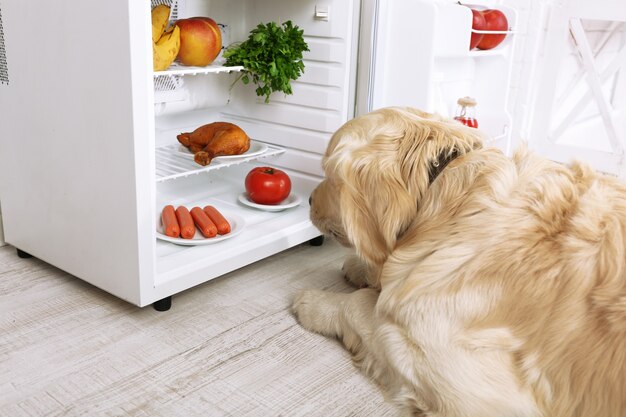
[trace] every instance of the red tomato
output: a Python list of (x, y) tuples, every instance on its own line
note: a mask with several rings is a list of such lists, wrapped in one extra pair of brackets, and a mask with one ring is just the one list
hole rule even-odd
[(245, 187), (249, 197), (252, 201), (258, 204), (269, 205), (276, 205), (288, 197), (291, 190), (291, 182), (289, 176), (283, 171), (270, 167), (258, 167), (251, 170), (247, 175), (245, 181)]
[[(501, 11), (494, 9), (483, 10), (482, 13), (486, 23), (486, 30), (493, 31), (508, 31), (508, 22), (506, 16)], [(480, 49), (485, 50), (492, 49), (499, 45), (505, 38), (507, 34), (484, 34), (483, 38), (479, 42), (477, 46)]]

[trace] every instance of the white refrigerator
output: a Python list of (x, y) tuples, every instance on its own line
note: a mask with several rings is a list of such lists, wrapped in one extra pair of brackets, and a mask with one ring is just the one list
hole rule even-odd
[[(106, 3), (91, 0), (0, 0), (0, 202), (6, 242), (16, 247), (21, 256), (33, 255), (139, 307), (154, 303), (166, 310), (172, 295), (309, 240), (319, 243), (319, 233), (309, 220), (308, 195), (322, 178), (321, 159), (332, 133), (351, 117), (388, 105), (408, 105), (453, 116), (457, 98), (469, 95), (477, 99), (480, 126), (493, 140), (491, 144), (509, 152), (517, 140), (534, 126), (529, 108), (538, 102), (550, 115), (555, 98), (533, 88), (519, 88), (526, 79), (543, 80), (549, 76), (541, 64), (551, 52), (540, 48), (552, 35), (550, 27), (562, 28), (549, 12), (566, 6), (537, 0), (501, 1), (475, 1), (473, 7), (502, 9), (509, 21), (506, 40), (492, 51), (468, 51), (472, 20), (470, 8), (452, 1), (414, 0), (111, 0)], [(214, 63), (206, 67), (186, 67), (175, 64), (163, 72), (152, 71), (151, 8), (160, 2), (172, 6), (172, 20), (192, 16), (208, 16), (224, 26), (225, 43), (243, 41), (258, 23), (291, 21), (303, 29), (310, 51), (304, 54), (305, 74), (293, 84), (293, 95), (273, 94), (269, 103), (256, 96), (252, 86), (239, 83), (230, 89), (237, 70)], [(207, 244), (181, 245), (157, 239), (161, 208), (166, 204), (192, 206), (214, 205), (228, 216), (239, 219), (232, 237)], [(214, 121), (230, 121), (242, 127), (252, 139), (253, 151), (236, 158), (222, 158), (203, 168), (181, 155), (176, 135)], [(254, 166), (274, 166), (289, 173), (299, 205), (280, 211), (260, 210), (241, 203), (245, 176)], [(617, 9), (611, 18), (626, 20), (618, 1), (605, 0)], [(550, 129), (545, 127), (535, 137), (550, 142)], [(611, 111), (623, 112), (623, 102), (612, 104)], [(565, 11), (576, 11), (577, 5), (568, 4)]]

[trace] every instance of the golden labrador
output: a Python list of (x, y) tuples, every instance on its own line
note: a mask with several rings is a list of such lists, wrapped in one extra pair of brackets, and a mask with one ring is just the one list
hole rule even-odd
[(307, 290), (295, 297), (293, 308), (300, 323), (309, 330), (340, 339), (360, 366), (407, 415), (458, 417), (494, 417), (533, 416), (556, 417), (626, 417), (626, 187), (615, 178), (599, 174), (583, 164), (559, 165), (521, 148), (511, 159), (496, 149), (483, 148), (479, 132), (456, 122), (410, 108), (387, 108), (353, 119), (340, 128), (332, 138), (323, 161), (326, 178), (312, 193), (311, 218), (316, 227), (357, 252), (344, 263), (345, 277), (361, 288), (349, 294)]

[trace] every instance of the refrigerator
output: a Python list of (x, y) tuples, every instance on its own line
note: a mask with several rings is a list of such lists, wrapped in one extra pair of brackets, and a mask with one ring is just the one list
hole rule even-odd
[[(477, 100), (480, 127), (491, 139), (490, 144), (510, 153), (519, 139), (536, 127), (528, 108), (539, 103), (547, 114), (553, 114), (554, 92), (520, 87), (532, 77), (533, 85), (552, 76), (536, 58), (553, 54), (540, 47), (555, 36), (555, 49), (565, 39), (560, 26), (564, 10), (575, 16), (584, 1), (552, 3), (538, 0), (478, 1), (466, 5), (444, 0), (113, 0), (104, 3), (91, 0), (28, 1), (0, 0), (0, 203), (5, 239), (23, 256), (32, 255), (139, 307), (155, 303), (166, 310), (173, 295), (301, 243), (320, 244), (320, 233), (309, 220), (308, 196), (323, 177), (321, 160), (332, 133), (350, 118), (388, 105), (412, 106), (453, 117), (458, 97), (471, 96)], [(269, 103), (255, 94), (253, 86), (235, 82), (239, 68), (225, 67), (221, 57), (208, 67), (188, 67), (175, 63), (164, 71), (152, 71), (151, 8), (159, 4), (171, 6), (171, 21), (192, 16), (209, 16), (221, 25), (224, 44), (243, 41), (258, 23), (291, 21), (303, 29), (308, 47), (303, 75), (293, 83), (293, 95), (272, 94)], [(182, 245), (159, 239), (160, 211), (167, 204), (187, 207), (213, 205), (234, 221), (232, 236), (214, 242)], [(251, 152), (234, 158), (219, 158), (204, 168), (182, 154), (175, 136), (214, 121), (227, 121), (241, 126), (252, 140)], [(292, 180), (292, 195), (298, 204), (280, 211), (268, 211), (242, 203), (245, 175), (257, 166), (270, 166), (286, 171)], [(509, 23), (504, 42), (493, 50), (469, 50), (472, 15), (468, 6), (503, 10)], [(604, 11), (620, 22), (626, 19), (618, 1), (604, 0), (614, 5)], [(532, 131), (538, 143), (552, 140), (543, 119), (543, 130)]]

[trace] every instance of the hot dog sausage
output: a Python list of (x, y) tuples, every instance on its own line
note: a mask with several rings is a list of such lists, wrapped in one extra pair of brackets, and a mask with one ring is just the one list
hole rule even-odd
[(216, 226), (206, 213), (199, 207), (193, 207), (191, 211), (191, 215), (195, 223), (206, 238), (210, 238), (216, 236), (218, 231)]
[(193, 239), (196, 230), (193, 219), (188, 209), (183, 206), (179, 206), (176, 210), (176, 214), (180, 228), (181, 233), (181, 237), (185, 239)]
[(180, 236), (180, 228), (174, 207), (172, 205), (168, 205), (163, 208), (161, 218), (165, 235), (170, 237), (177, 238)]
[(204, 211), (207, 215), (212, 221), (215, 225), (219, 234), (223, 235), (231, 232), (231, 227), (229, 223), (219, 211), (214, 207), (209, 205), (204, 207)]

